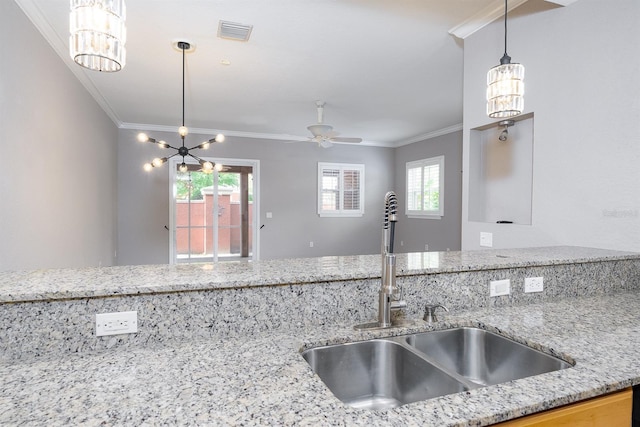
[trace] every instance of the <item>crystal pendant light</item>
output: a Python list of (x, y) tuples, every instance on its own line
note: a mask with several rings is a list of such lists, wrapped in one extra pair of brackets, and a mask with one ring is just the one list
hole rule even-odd
[(69, 45), (71, 58), (79, 65), (92, 70), (107, 72), (114, 72), (119, 71), (125, 66), (126, 58), (126, 29), (125, 25), (126, 15), (126, 8), (124, 0), (70, 0), (70, 40)]
[(525, 70), (523, 65), (518, 63), (511, 63), (511, 58), (507, 53), (507, 0), (505, 0), (504, 27), (504, 41), (505, 48), (503, 57), (500, 60), (500, 65), (494, 67), (489, 70), (487, 74), (487, 88), (486, 92), (487, 106), (487, 115), (492, 118), (506, 118), (515, 116), (521, 114), (524, 109), (524, 76)]
[(176, 45), (182, 52), (182, 124), (178, 129), (178, 133), (181, 139), (181, 147), (173, 147), (164, 141), (153, 138), (144, 133), (139, 133), (137, 137), (140, 142), (149, 142), (157, 144), (162, 148), (170, 148), (177, 151), (168, 157), (154, 158), (150, 163), (146, 163), (142, 168), (146, 171), (151, 171), (153, 168), (162, 166), (168, 160), (173, 157), (178, 155), (182, 157), (182, 161), (178, 168), (180, 172), (184, 173), (188, 171), (188, 167), (185, 161), (187, 156), (191, 157), (200, 163), (203, 173), (211, 173), (215, 170), (219, 172), (223, 169), (223, 165), (210, 162), (200, 158), (192, 153), (192, 150), (199, 149), (205, 149), (209, 147), (211, 143), (221, 143), (225, 140), (225, 136), (220, 133), (211, 139), (191, 148), (187, 148), (185, 144), (185, 139), (188, 134), (188, 128), (184, 126), (185, 120), (185, 52), (191, 48), (191, 44), (184, 41), (179, 41)]

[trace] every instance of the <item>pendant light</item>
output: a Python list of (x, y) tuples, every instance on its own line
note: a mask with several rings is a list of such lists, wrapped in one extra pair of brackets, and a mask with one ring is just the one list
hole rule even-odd
[(507, 0), (505, 0), (504, 27), (504, 54), (500, 61), (500, 65), (494, 67), (489, 70), (487, 74), (487, 89), (486, 93), (487, 105), (487, 115), (492, 118), (506, 118), (515, 116), (522, 113), (524, 109), (524, 77), (525, 69), (523, 65), (518, 63), (511, 63), (511, 58), (507, 53)]
[(177, 151), (168, 157), (157, 158), (153, 159), (151, 163), (146, 163), (143, 167), (145, 171), (150, 171), (155, 167), (159, 167), (164, 164), (167, 160), (177, 155), (182, 156), (182, 161), (178, 168), (179, 171), (184, 173), (188, 171), (188, 167), (185, 161), (186, 156), (189, 156), (196, 160), (202, 167), (202, 171), (206, 173), (212, 173), (214, 169), (221, 172), (223, 165), (206, 161), (193, 154), (191, 151), (197, 149), (204, 149), (208, 148), (210, 144), (215, 142), (222, 143), (225, 138), (223, 134), (217, 134), (214, 138), (204, 142), (196, 146), (189, 148), (185, 147), (185, 139), (188, 134), (188, 128), (184, 126), (185, 108), (185, 52), (191, 48), (190, 43), (183, 41), (179, 41), (176, 46), (182, 50), (182, 124), (178, 130), (182, 143), (181, 146), (177, 148), (170, 145), (162, 140), (157, 140), (148, 136), (147, 134), (143, 133), (138, 134), (138, 140), (141, 142), (151, 142), (157, 144), (162, 148), (170, 148)]
[(104, 72), (118, 72), (125, 66), (126, 58), (125, 44), (126, 40), (126, 8), (124, 0), (70, 0), (70, 16), (69, 25), (70, 31), (69, 46), (71, 58), (79, 65), (92, 70)]

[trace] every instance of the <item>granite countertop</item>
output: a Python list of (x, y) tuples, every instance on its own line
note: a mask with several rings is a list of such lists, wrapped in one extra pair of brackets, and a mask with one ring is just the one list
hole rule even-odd
[(0, 364), (0, 424), (57, 425), (304, 425), (385, 425), (481, 426), (625, 388), (640, 382), (640, 294), (629, 293), (515, 307), (489, 308), (479, 311), (441, 315), (443, 325), (487, 325), (572, 358), (577, 364), (573, 368), (407, 405), (391, 410), (373, 411), (348, 407), (339, 401), (311, 371), (299, 352), (302, 346), (363, 338), (349, 326), (309, 328), (285, 333), (274, 332), (258, 334), (242, 339), (211, 340), (140, 349), (114, 349), (108, 352), (79, 354), (62, 357), (36, 358)]
[[(135, 295), (168, 292), (245, 287), (375, 278), (380, 276), (380, 255), (360, 255), (259, 261), (192, 264), (124, 266), (76, 269), (56, 269), (0, 272), (0, 302), (35, 301), (120, 295)], [(632, 259), (640, 258), (638, 253), (578, 247), (560, 246), (550, 247), (472, 251), (431, 252), (397, 254), (397, 272), (398, 276), (466, 271), (586, 262)]]

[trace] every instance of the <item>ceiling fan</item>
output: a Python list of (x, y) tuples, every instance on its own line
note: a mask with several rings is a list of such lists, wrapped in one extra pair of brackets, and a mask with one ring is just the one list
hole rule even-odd
[(338, 137), (339, 133), (333, 130), (332, 126), (323, 123), (323, 115), (325, 102), (318, 100), (316, 104), (318, 112), (318, 123), (308, 126), (307, 128), (311, 133), (313, 135), (310, 140), (318, 143), (322, 148), (327, 148), (332, 146), (333, 142), (352, 143), (360, 143), (363, 138), (356, 138)]

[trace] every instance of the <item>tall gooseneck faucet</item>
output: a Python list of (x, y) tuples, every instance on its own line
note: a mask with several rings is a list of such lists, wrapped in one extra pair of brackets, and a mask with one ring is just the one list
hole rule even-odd
[(391, 311), (401, 309), (406, 307), (406, 302), (402, 300), (401, 291), (396, 285), (396, 258), (393, 252), (394, 248), (394, 241), (395, 225), (397, 221), (397, 198), (395, 193), (391, 191), (386, 193), (385, 198), (385, 207), (381, 249), (382, 263), (382, 278), (381, 288), (379, 292), (379, 302), (378, 327), (387, 327), (391, 326)]

